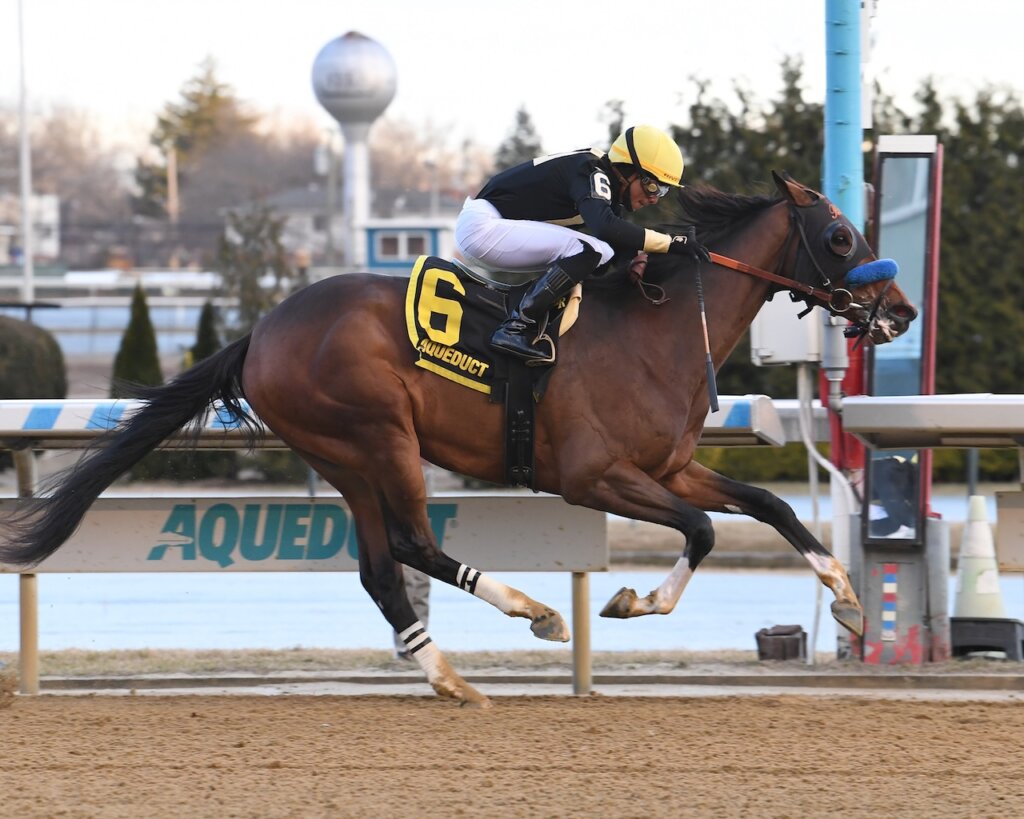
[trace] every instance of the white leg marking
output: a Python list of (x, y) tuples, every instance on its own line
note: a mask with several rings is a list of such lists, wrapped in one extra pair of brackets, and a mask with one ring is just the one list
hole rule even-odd
[(479, 598), (491, 604), (509, 616), (532, 617), (535, 606), (529, 606), (530, 600), (522, 593), (479, 572), (472, 593)]
[(693, 577), (693, 572), (690, 568), (688, 558), (681, 557), (677, 562), (668, 576), (656, 590), (649, 595), (652, 603), (650, 613), (667, 614), (673, 611), (689, 581)]
[(805, 557), (824, 585), (833, 591), (837, 600), (849, 601), (852, 596), (852, 591), (849, 585), (847, 573), (840, 562), (834, 557), (809, 553)]
[(423, 646), (431, 642), (431, 639), (421, 621), (417, 620), (414, 624), (402, 631), (399, 635), (400, 640), (404, 643), (409, 651), (414, 654)]
[(428, 680), (432, 684), (442, 676), (443, 667), (447, 665), (444, 661), (440, 651), (434, 642), (429, 642), (414, 653), (413, 655), (424, 672)]

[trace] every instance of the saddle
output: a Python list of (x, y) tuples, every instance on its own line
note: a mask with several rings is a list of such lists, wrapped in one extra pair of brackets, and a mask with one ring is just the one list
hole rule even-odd
[(422, 255), (414, 264), (407, 291), (405, 315), (409, 339), (417, 354), (415, 365), (454, 382), (487, 395), (492, 403), (504, 403), (506, 424), (505, 447), (506, 481), (513, 485), (533, 487), (533, 454), (534, 406), (542, 398), (557, 355), (558, 338), (575, 322), (580, 296), (575, 292), (564, 306), (557, 306), (549, 319), (549, 327), (556, 322), (560, 332), (552, 335), (553, 353), (551, 362), (543, 366), (527, 366), (518, 359), (500, 354), (489, 347), (489, 340), (495, 329), (519, 303), (533, 282), (528, 280), (513, 284), (486, 277), (458, 262)]

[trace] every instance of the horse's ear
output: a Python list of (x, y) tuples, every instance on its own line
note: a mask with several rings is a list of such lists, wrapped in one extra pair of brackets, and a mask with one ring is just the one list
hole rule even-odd
[(773, 179), (780, 193), (795, 205), (802, 206), (812, 205), (816, 199), (816, 194), (812, 191), (794, 180), (788, 173), (784, 171), (780, 174), (772, 170)]

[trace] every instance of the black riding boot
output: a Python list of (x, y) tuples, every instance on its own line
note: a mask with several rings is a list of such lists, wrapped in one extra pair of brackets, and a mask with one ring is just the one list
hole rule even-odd
[(582, 252), (553, 263), (527, 292), (518, 306), (493, 334), (490, 341), (490, 348), (514, 355), (526, 361), (546, 359), (551, 355), (549, 351), (534, 346), (548, 312), (558, 301), (568, 295), (574, 286), (593, 270), (600, 258), (597, 252), (589, 247)]

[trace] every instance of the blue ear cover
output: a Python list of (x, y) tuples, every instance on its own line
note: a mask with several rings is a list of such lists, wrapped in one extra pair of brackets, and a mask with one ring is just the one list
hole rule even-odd
[(848, 287), (856, 287), (865, 285), (875, 281), (891, 279), (895, 278), (898, 272), (898, 266), (894, 259), (879, 259), (856, 267), (849, 271), (844, 280), (844, 285)]

